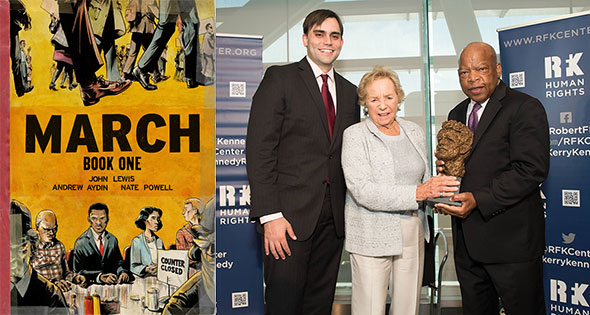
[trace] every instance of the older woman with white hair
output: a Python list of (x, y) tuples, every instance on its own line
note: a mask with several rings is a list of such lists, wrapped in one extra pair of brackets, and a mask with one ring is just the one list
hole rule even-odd
[(459, 184), (454, 177), (443, 175), (430, 178), (424, 132), (417, 124), (397, 117), (400, 102), (405, 98), (397, 73), (382, 67), (377, 67), (364, 75), (358, 87), (359, 100), (369, 118), (344, 130), (342, 154), (342, 162), (347, 188), (345, 211), (345, 249), (350, 253), (352, 272), (352, 314), (384, 314), (388, 289), (391, 297), (390, 314), (418, 314), (424, 255), (424, 239), (429, 239), (428, 226), (423, 206), (425, 198), (451, 196)]

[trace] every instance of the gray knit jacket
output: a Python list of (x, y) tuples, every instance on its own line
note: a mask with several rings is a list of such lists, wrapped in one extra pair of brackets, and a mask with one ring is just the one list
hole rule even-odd
[[(398, 183), (391, 150), (382, 139), (383, 135), (369, 118), (347, 128), (344, 132), (342, 150), (342, 165), (347, 187), (345, 210), (345, 248), (348, 252), (368, 256), (389, 256), (402, 254), (402, 234), (400, 224), (400, 214), (409, 211), (418, 211), (418, 215), (423, 223), (425, 240), (429, 241), (428, 225), (425, 215), (420, 203), (416, 201), (416, 185), (402, 185)], [(425, 136), (421, 127), (410, 121), (397, 117), (396, 119), (425, 164), (425, 171), (421, 182), (428, 180), (430, 176), (425, 146)], [(408, 154), (403, 151), (398, 154)]]

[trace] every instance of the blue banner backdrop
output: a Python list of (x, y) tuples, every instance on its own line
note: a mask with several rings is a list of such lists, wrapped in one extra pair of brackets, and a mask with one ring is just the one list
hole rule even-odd
[(546, 108), (550, 129), (550, 175), (541, 188), (545, 198), (546, 216), (546, 245), (544, 258), (544, 283), (547, 314), (590, 314), (590, 203), (590, 183), (588, 179), (590, 172), (590, 96), (585, 83), (586, 73), (590, 74), (590, 11), (543, 21), (538, 23), (499, 30), (499, 39), (504, 81), (512, 87), (538, 98)]
[(216, 103), (216, 168), (217, 202), (216, 219), (217, 227), (217, 298), (218, 314), (264, 314), (263, 286), (260, 237), (248, 217), (250, 209), (250, 191), (246, 173), (245, 143), (247, 126), (252, 97), (260, 82), (262, 75), (262, 37), (236, 36), (217, 34)]

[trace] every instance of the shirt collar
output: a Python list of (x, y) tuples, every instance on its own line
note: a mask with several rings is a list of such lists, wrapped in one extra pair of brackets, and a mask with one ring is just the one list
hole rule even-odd
[(104, 230), (101, 234), (96, 233), (92, 227), (90, 227), (90, 231), (92, 232), (93, 237), (95, 241), (96, 242), (97, 242), (100, 235), (102, 235), (102, 239), (104, 240), (105, 234), (106, 234)]
[[(485, 108), (485, 107), (489, 101), (489, 98), (487, 99), (483, 102), (479, 103), (480, 104), (482, 109)], [(469, 104), (470, 108), (473, 108), (474, 104), (477, 103), (476, 101), (472, 100), (471, 99)]]
[(320, 75), (325, 74), (327, 74), (329, 78), (333, 81), (334, 79), (334, 69), (333, 65), (327, 73), (325, 73), (323, 72), (318, 65), (309, 58), (309, 56), (306, 56), (307, 60), (311, 67), (314, 74), (315, 79), (316, 78), (320, 77)]
[(57, 239), (53, 239), (55, 240), (45, 243), (39, 242), (38, 247), (40, 249), (47, 249), (52, 247), (57, 243)]

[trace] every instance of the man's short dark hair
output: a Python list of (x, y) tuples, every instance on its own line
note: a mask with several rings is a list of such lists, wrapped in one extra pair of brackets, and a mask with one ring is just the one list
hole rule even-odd
[(91, 212), (93, 210), (104, 210), (107, 217), (108, 219), (109, 214), (109, 210), (106, 204), (98, 202), (93, 204), (89, 207), (88, 214), (89, 217)]
[[(157, 212), (160, 216), (161, 218), (162, 214), (162, 210), (158, 208), (149, 206), (141, 209), (139, 215), (135, 221), (135, 224), (139, 229), (144, 230), (146, 229), (146, 225), (145, 222), (153, 212)], [(163, 225), (161, 219), (158, 225), (158, 230), (160, 230), (161, 229)]]
[(321, 25), (326, 19), (331, 18), (335, 18), (339, 25), (340, 31), (340, 35), (343, 36), (343, 25), (339, 16), (334, 12), (330, 10), (326, 9), (318, 9), (308, 14), (303, 23), (303, 30), (304, 34), (309, 35), (308, 31), (317, 25)]

